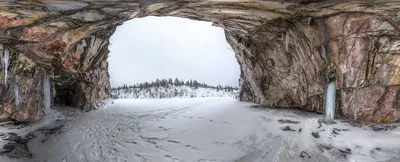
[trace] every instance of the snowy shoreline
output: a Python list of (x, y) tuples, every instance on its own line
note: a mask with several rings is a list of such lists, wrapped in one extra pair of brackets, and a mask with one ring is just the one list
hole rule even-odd
[(239, 90), (231, 88), (216, 87), (211, 87), (207, 86), (203, 87), (197, 87), (182, 85), (177, 86), (173, 85), (167, 85), (165, 86), (159, 86), (137, 87), (124, 87), (117, 89), (112, 89), (112, 95), (114, 99), (150, 99), (173, 98), (198, 98), (219, 97), (236, 97)]

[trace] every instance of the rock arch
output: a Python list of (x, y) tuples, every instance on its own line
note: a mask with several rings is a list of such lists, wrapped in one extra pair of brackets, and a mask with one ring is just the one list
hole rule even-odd
[[(241, 87), (240, 99), (276, 107), (295, 107), (310, 111), (323, 112), (324, 95), (328, 80), (333, 77), (337, 79), (340, 111), (345, 117), (352, 118), (356, 112), (359, 120), (378, 122), (391, 122), (400, 119), (400, 3), (387, 0), (376, 1), (350, 0), (337, 1), (321, 0), (272, 0), (262, 1), (252, 0), (196, 1), (188, 0), (170, 1), (164, 0), (96, 1), (92, 0), (78, 1), (60, 1), (44, 0), (40, 1), (16, 1), (0, 2), (0, 51), (11, 50), (8, 85), (2, 84), (0, 91), (0, 120), (9, 120), (28, 121), (41, 119), (43, 115), (42, 79), (45, 72), (53, 73), (53, 97), (55, 102), (70, 103), (74, 106), (90, 109), (91, 105), (109, 97), (110, 89), (107, 60), (109, 39), (118, 25), (130, 19), (146, 16), (174, 16), (214, 22), (214, 26), (225, 28), (226, 38), (236, 53), (236, 57), (241, 67)], [(21, 105), (16, 109), (12, 86), (19, 86)], [(4, 66), (0, 78), (4, 78)]]

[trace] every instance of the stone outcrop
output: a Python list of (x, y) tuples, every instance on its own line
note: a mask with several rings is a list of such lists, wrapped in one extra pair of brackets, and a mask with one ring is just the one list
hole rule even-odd
[[(11, 51), (8, 82), (1, 86), (0, 120), (11, 120), (26, 121), (37, 120), (43, 117), (42, 79), (45, 72), (52, 74), (54, 104), (65, 104), (90, 109), (93, 104), (109, 97), (110, 90), (107, 59), (109, 39), (117, 26), (132, 18), (148, 16), (174, 16), (214, 22), (214, 26), (225, 28), (226, 38), (234, 50), (242, 72), (240, 81), (242, 88), (240, 95), (241, 100), (260, 103), (267, 106), (300, 108), (308, 111), (323, 112), (326, 87), (329, 81), (337, 80), (338, 113), (348, 118), (354, 118), (358, 120), (377, 122), (391, 122), (400, 120), (400, 2), (388, 0), (373, 1), (359, 0), (352, 1), (348, 0), (339, 1), (323, 0), (269, 0), (265, 1), (245, 0), (203, 1), (184, 0), (170, 1), (166, 0), (98, 1), (91, 0), (79, 1), (44, 1), (14, 1), (0, 2), (0, 47), (2, 51), (7, 48)], [(19, 86), (21, 104), (16, 108), (14, 86)], [(3, 66), (1, 76), (5, 76), (5, 70)]]

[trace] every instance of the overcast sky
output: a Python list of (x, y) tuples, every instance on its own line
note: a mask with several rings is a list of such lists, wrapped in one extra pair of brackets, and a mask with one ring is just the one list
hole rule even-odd
[(109, 70), (111, 78), (111, 84), (113, 87), (125, 84), (130, 85), (147, 81), (151, 81), (160, 78), (173, 78), (177, 77), (184, 80), (193, 79), (213, 85), (221, 84), (223, 85), (238, 86), (238, 80), (240, 73), (239, 66), (234, 56), (234, 53), (228, 43), (226, 42), (223, 29), (211, 26), (210, 22), (193, 21), (188, 19), (169, 17), (145, 17), (147, 18), (134, 19), (124, 23), (122, 26), (118, 27), (111, 40), (109, 63)]

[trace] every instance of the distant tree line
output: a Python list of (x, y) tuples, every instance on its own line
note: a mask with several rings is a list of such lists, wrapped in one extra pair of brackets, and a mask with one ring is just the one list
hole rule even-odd
[(139, 83), (133, 85), (129, 85), (129, 86), (125, 84), (122, 86), (112, 88), (112, 90), (125, 90), (135, 88), (141, 89), (145, 89), (153, 87), (166, 87), (166, 88), (174, 86), (186, 86), (191, 87), (196, 89), (200, 87), (205, 88), (207, 88), (216, 89), (217, 91), (222, 90), (229, 91), (238, 90), (238, 88), (236, 87), (218, 85), (216, 86), (209, 85), (205, 83), (201, 83), (196, 80), (189, 80), (185, 81), (181, 79), (181, 81), (177, 78), (174, 79), (174, 80), (171, 78), (167, 79), (157, 79), (154, 81), (149, 82)]

